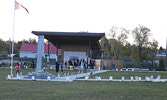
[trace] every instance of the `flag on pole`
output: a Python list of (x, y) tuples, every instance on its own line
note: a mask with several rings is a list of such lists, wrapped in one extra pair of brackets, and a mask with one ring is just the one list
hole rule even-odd
[(27, 11), (28, 15), (29, 13), (28, 9), (24, 7), (24, 6), (20, 4), (16, 1), (15, 2), (15, 9), (25, 9)]

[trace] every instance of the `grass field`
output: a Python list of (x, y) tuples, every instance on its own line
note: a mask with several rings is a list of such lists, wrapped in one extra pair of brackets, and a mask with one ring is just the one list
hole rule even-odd
[(94, 77), (99, 76), (103, 79), (107, 79), (111, 76), (113, 76), (114, 79), (121, 79), (122, 75), (123, 77), (124, 75), (125, 79), (130, 79), (131, 76), (135, 76), (133, 77), (137, 76), (142, 77), (140, 78), (145, 79), (145, 76), (149, 76), (153, 75), (154, 78), (157, 78), (158, 74), (159, 75), (162, 77), (160, 78), (167, 79), (167, 72), (131, 72), (121, 71), (123, 72), (119, 71), (120, 72), (116, 71), (108, 71), (110, 72), (106, 72), (105, 74), (93, 75), (89, 77), (92, 78), (96, 78)]
[[(0, 100), (167, 100), (167, 82), (163, 83), (143, 82), (92, 82), (84, 81), (64, 82), (53, 82), (33, 81), (17, 81), (5, 80), (6, 76), (10, 73), (10, 69), (0, 69)], [(149, 73), (135, 72), (117, 72), (111, 71), (105, 73), (94, 75), (89, 78), (95, 78), (95, 76), (100, 76), (103, 78), (109, 78), (107, 77), (112, 76), (115, 78), (119, 78), (123, 75), (128, 78), (129, 76), (133, 76), (137, 75), (143, 77), (147, 74), (147, 76), (154, 75), (155, 78), (157, 75), (161, 75), (163, 79), (167, 77), (167, 73), (155, 73), (147, 72)], [(25, 76), (28, 72), (31, 72), (35, 70), (21, 70)], [(53, 70), (46, 70), (54, 75), (55, 71)]]

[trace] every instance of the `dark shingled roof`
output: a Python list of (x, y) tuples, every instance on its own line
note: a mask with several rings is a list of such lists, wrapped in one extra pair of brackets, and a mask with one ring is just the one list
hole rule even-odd
[(90, 41), (91, 43), (91, 48), (94, 49), (98, 49), (100, 48), (99, 44), (99, 40), (106, 35), (104, 34), (106, 33), (97, 33), (81, 32), (55, 32), (39, 31), (32, 31), (32, 33), (38, 36), (39, 35), (44, 35), (44, 38), (48, 40), (56, 46), (57, 44), (60, 45), (70, 44), (77, 45), (88, 45), (89, 43)]
[(46, 35), (50, 36), (48, 35), (53, 36), (73, 36), (86, 37), (101, 37), (105, 36), (105, 33), (96, 33), (82, 32), (54, 32), (40, 31), (32, 31), (33, 34), (38, 35)]

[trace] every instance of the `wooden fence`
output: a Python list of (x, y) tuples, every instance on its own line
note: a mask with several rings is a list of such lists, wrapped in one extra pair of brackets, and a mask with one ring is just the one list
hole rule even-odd
[(102, 69), (110, 69), (108, 70), (117, 69), (122, 69), (123, 67), (123, 61), (121, 60), (103, 60), (100, 59), (95, 61), (96, 63), (96, 68), (100, 68), (99, 67)]

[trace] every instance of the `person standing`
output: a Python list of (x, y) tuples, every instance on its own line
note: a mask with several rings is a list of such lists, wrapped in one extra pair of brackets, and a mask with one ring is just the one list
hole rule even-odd
[(84, 59), (82, 59), (81, 62), (81, 69), (85, 68), (84, 67)]
[(64, 64), (62, 60), (61, 67), (61, 73), (63, 73), (63, 68)]
[(16, 75), (19, 75), (19, 72), (20, 66), (21, 65), (17, 64), (16, 69)]
[(65, 69), (67, 69), (67, 61), (65, 61)]
[(84, 72), (88, 71), (87, 70), (87, 61), (85, 61), (84, 64)]
[(22, 61), (22, 68), (25, 69), (26, 67), (25, 68), (25, 63), (26, 62)]
[(60, 72), (59, 71), (59, 64), (56, 60), (56, 73)]
[(20, 59), (19, 64), (20, 68), (22, 68), (22, 61)]
[(75, 66), (75, 59), (73, 58), (72, 63), (73, 69)]
[(35, 66), (35, 60), (32, 60), (32, 66), (31, 66), (34, 70)]

